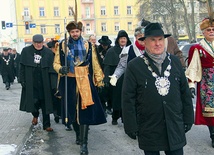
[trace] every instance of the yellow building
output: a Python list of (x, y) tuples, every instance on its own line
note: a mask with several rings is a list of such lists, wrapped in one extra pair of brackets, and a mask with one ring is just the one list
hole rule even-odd
[[(52, 38), (56, 36), (64, 37), (65, 29), (65, 22), (67, 23), (70, 21), (74, 20), (71, 8), (75, 9), (75, 0), (24, 0), (16, 0), (15, 3), (17, 24), (18, 38), (24, 40), (25, 44), (31, 43), (31, 39), (34, 34), (43, 34), (46, 42), (47, 42)], [(83, 30), (83, 37), (87, 38), (91, 34), (95, 34), (98, 40), (103, 35), (107, 35), (111, 38), (113, 42), (116, 37), (119, 30), (126, 30), (130, 37), (133, 39), (133, 35), (135, 27), (137, 26), (138, 20), (136, 17), (138, 11), (138, 7), (136, 4), (137, 0), (98, 0), (77, 0), (78, 16), (78, 21), (82, 21), (84, 26)]]

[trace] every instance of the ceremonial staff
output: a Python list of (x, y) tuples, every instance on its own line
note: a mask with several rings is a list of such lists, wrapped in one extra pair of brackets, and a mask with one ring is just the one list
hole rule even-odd
[[(66, 17), (64, 20), (65, 33), (64, 36), (64, 45), (65, 59), (65, 66), (67, 69), (67, 65), (69, 67), (67, 63), (67, 52), (68, 54), (67, 49), (67, 33), (66, 26), (67, 22), (66, 21)], [(68, 108), (67, 102), (68, 104), (67, 99), (67, 73), (65, 76), (65, 102), (64, 100), (65, 104), (65, 122), (67, 125), (68, 121), (68, 117), (67, 106)]]

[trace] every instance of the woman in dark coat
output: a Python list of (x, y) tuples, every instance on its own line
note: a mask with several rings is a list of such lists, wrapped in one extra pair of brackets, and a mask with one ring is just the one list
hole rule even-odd
[(120, 59), (119, 56), (122, 51), (124, 47), (131, 45), (131, 42), (126, 31), (122, 30), (120, 30), (115, 41), (115, 46), (109, 49), (103, 62), (104, 64), (104, 72), (105, 76), (104, 81), (111, 89), (108, 90), (113, 90), (109, 93), (111, 93), (110, 97), (111, 97), (113, 111), (112, 116), (112, 125), (116, 125), (118, 124), (117, 120), (121, 117), (122, 119), (121, 102), (121, 95), (123, 76), (121, 76), (118, 80), (116, 87), (115, 85), (114, 87), (109, 84), (110, 80), (109, 76), (113, 74), (118, 64)]

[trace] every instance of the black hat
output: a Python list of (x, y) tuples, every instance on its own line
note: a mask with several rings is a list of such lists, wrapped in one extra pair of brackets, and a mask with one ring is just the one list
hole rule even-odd
[(39, 34), (35, 34), (37, 35), (34, 35), (32, 40), (34, 41), (32, 42), (43, 42), (44, 40), (43, 35)]
[(146, 37), (157, 36), (164, 36), (164, 38), (166, 38), (172, 35), (170, 34), (164, 34), (164, 33), (159, 23), (150, 23), (150, 24), (146, 26), (145, 30), (144, 37), (139, 38), (138, 40), (142, 40), (141, 41), (145, 40)]
[(145, 20), (144, 17), (141, 21), (141, 26), (144, 27), (151, 23), (152, 22)]
[(3, 48), (3, 51), (8, 51), (10, 49), (8, 48)]
[(56, 43), (59, 41), (56, 40), (52, 40), (47, 43), (48, 48), (54, 48)]
[(107, 37), (109, 36), (102, 36), (101, 39), (98, 40), (99, 43), (103, 45), (109, 45), (113, 42)]

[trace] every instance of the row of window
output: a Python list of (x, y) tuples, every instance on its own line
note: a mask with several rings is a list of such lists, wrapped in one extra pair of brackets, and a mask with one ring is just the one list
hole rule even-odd
[[(47, 27), (49, 26), (44, 25), (40, 25), (40, 28), (41, 34), (46, 34), (47, 32)], [(61, 32), (60, 28), (60, 24), (55, 24), (54, 26), (55, 32), (56, 34), (60, 34)], [(91, 32), (91, 27), (90, 23), (87, 23), (85, 27), (85, 30), (87, 34)], [(106, 32), (107, 30), (107, 24), (105, 23), (101, 23), (101, 30), (102, 32)], [(115, 31), (119, 31), (120, 29), (120, 23), (118, 22), (117, 21), (114, 25), (114, 29)], [(128, 22), (127, 25), (127, 30), (130, 30), (128, 31), (132, 30), (132, 22)], [(26, 34), (30, 34), (30, 30), (26, 30)]]
[[(45, 8), (43, 7), (39, 7), (39, 15), (40, 17), (44, 17), (45, 15)], [(54, 16), (60, 16), (59, 9), (59, 7), (55, 7), (54, 6), (53, 11)], [(106, 6), (101, 6), (100, 12), (101, 10), (101, 15), (106, 15)], [(29, 8), (25, 7), (24, 10), (24, 16), (30, 16), (30, 13)], [(114, 6), (114, 15), (118, 15), (120, 14), (119, 11), (119, 6)], [(86, 17), (88, 17), (89, 16), (90, 18), (90, 7), (86, 7), (85, 10)], [(131, 15), (132, 13), (132, 8), (131, 6), (127, 6), (127, 15)], [(71, 16), (73, 15), (73, 13), (70, 7), (68, 9), (68, 15)]]

